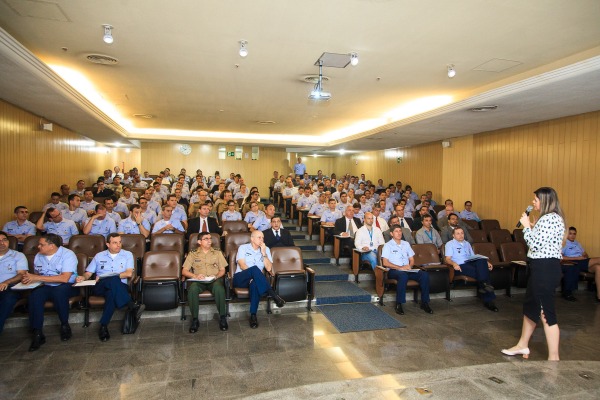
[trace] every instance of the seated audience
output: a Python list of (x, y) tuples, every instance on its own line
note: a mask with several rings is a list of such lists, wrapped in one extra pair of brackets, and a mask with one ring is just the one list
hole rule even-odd
[(99, 203), (94, 200), (93, 192), (90, 190), (85, 189), (83, 197), (84, 201), (80, 202), (80, 208), (81, 208), (86, 212), (88, 217), (92, 215), (95, 211), (95, 207)]
[(368, 261), (373, 269), (375, 269), (377, 265), (377, 254), (378, 246), (385, 243), (381, 230), (374, 226), (373, 225), (373, 213), (365, 213), (364, 221), (364, 225), (358, 229), (355, 235), (354, 243), (354, 247), (362, 251), (360, 258), (363, 261)]
[(25, 255), (14, 250), (9, 249), (9, 244), (8, 235), (5, 231), (0, 231), (0, 333), (2, 333), (5, 322), (12, 312), (15, 305), (20, 297), (19, 292), (11, 290), (11, 286), (20, 282), (28, 270), (28, 263)]
[(29, 214), (28, 209), (24, 206), (18, 206), (14, 208), (15, 220), (7, 222), (3, 227), (3, 231), (12, 236), (16, 237), (19, 244), (22, 244), (28, 236), (32, 236), (36, 234), (36, 227), (33, 223), (28, 220)]
[(110, 196), (112, 197), (105, 198), (104, 201), (104, 205), (106, 209), (106, 216), (112, 219), (115, 223), (115, 225), (119, 223), (121, 221), (122, 217), (114, 209), (116, 201), (116, 197)]
[(275, 213), (275, 208), (273, 204), (268, 204), (265, 208), (264, 214), (258, 217), (255, 221), (250, 228), (251, 231), (259, 230), (257, 231), (263, 231), (271, 227), (271, 220)]
[(97, 180), (97, 185), (95, 189), (93, 192), (94, 197), (109, 197), (115, 195), (114, 191), (104, 186), (107, 184), (102, 180)]
[(64, 219), (71, 220), (75, 223), (78, 229), (82, 227), (84, 222), (88, 217), (86, 212), (80, 205), (81, 203), (79, 195), (75, 194), (70, 194), (68, 197), (68, 210), (64, 211), (61, 211)]
[(457, 228), (461, 228), (463, 231), (463, 235), (467, 242), (472, 243), (474, 242), (466, 227), (461, 225), (459, 222), (459, 217), (454, 213), (450, 213), (448, 216), (448, 224), (441, 228), (440, 236), (441, 236), (443, 243), (447, 243), (453, 239), (453, 233)]
[(211, 209), (211, 204), (207, 201), (206, 203), (201, 205), (198, 212), (199, 216), (194, 218), (190, 218), (186, 237), (189, 237), (193, 233), (210, 232), (208, 233), (226, 234), (222, 230), (217, 221), (216, 218), (209, 216)]
[(176, 218), (174, 220), (172, 217), (173, 211), (173, 207), (167, 204), (162, 207), (162, 219), (156, 222), (152, 230), (152, 234), (161, 234), (163, 233), (172, 234), (176, 233), (181, 234), (185, 234), (186, 230), (183, 226), (180, 220)]
[(100, 204), (98, 204), (94, 215), (87, 219), (83, 226), (83, 233), (87, 235), (101, 235), (106, 238), (108, 234), (117, 232), (116, 224), (114, 220), (108, 217), (108, 213), (106, 207)]
[[(422, 218), (422, 226), (417, 232), (415, 238), (417, 244), (425, 244), (430, 243), (435, 245), (440, 252), (443, 245), (443, 242), (440, 235), (437, 230), (433, 226), (433, 220), (431, 215), (424, 215)], [(426, 209), (422, 208), (424, 210)]]
[(119, 234), (142, 234), (146, 238), (150, 237), (151, 226), (150, 222), (143, 217), (142, 212), (142, 207), (138, 204), (134, 204), (130, 206), (130, 217), (123, 219), (119, 222), (117, 230)]
[(465, 209), (459, 213), (459, 217), (462, 219), (469, 220), (474, 220), (478, 222), (481, 220), (477, 214), (477, 213), (473, 212), (472, 209), (472, 203), (471, 201), (467, 201), (464, 203)]
[(40, 217), (36, 225), (37, 229), (48, 234), (55, 234), (61, 237), (62, 243), (67, 244), (72, 236), (79, 234), (79, 230), (73, 221), (64, 219), (61, 212), (57, 209), (50, 207), (46, 211), (44, 216)]
[(278, 247), (291, 247), (295, 246), (294, 241), (291, 234), (288, 229), (283, 228), (281, 218), (278, 216), (273, 216), (271, 220), (271, 228), (263, 231), (264, 237), (264, 241), (265, 245), (269, 248)]
[(51, 207), (60, 210), (58, 211), (68, 210), (68, 205), (65, 203), (61, 202), (61, 197), (60, 193), (54, 191), (51, 195), (51, 202), (43, 206), (42, 211), (45, 211)]
[(578, 288), (579, 272), (589, 272), (595, 274), (596, 292), (596, 299), (600, 304), (600, 257), (590, 258), (580, 243), (576, 240), (577, 232), (576, 227), (569, 227), (566, 243), (562, 250), (563, 260), (576, 264), (574, 266), (562, 265), (563, 275), (563, 297), (568, 300), (575, 301), (572, 292)]
[(221, 220), (224, 221), (241, 221), (242, 219), (241, 213), (235, 209), (236, 203), (234, 200), (229, 200), (227, 204), (227, 210), (223, 212), (221, 216)]

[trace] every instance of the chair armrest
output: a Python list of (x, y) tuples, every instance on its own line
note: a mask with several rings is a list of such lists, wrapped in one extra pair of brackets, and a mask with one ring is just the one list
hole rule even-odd
[(383, 297), (385, 290), (385, 282), (387, 279), (388, 272), (387, 268), (377, 265), (374, 270), (376, 284), (375, 285), (376, 292), (379, 297)]
[(492, 263), (493, 267), (496, 268), (511, 268), (513, 267), (512, 263), (508, 262), (498, 262), (496, 263)]

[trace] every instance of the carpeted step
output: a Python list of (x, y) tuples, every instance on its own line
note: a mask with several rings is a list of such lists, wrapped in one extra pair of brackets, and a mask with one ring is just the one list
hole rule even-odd
[(294, 241), (295, 245), (299, 247), (303, 250), (307, 250), (316, 251), (318, 246), (316, 242), (303, 239), (294, 239)]
[(371, 294), (352, 283), (347, 281), (336, 281), (328, 282), (327, 281), (315, 282), (316, 305), (338, 304), (345, 303), (367, 303), (371, 302)]
[(313, 264), (309, 266), (315, 271), (315, 281), (349, 281), (349, 272), (348, 268), (344, 268), (336, 266), (335, 265), (326, 263), (327, 264)]

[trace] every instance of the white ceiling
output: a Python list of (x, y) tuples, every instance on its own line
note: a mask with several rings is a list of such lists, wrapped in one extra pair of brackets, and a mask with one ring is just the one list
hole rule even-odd
[[(68, 1), (0, 0), (0, 97), (95, 140), (108, 143), (135, 139), (251, 143), (316, 149), (339, 148), (360, 150), (400, 147), (600, 109), (600, 2), (596, 0), (507, 0), (499, 3), (470, 0), (416, 2), (407, 0), (330, 0), (176, 1), (143, 0)], [(323, 52), (360, 54), (358, 67), (324, 68), (325, 89), (334, 95), (328, 103), (315, 103), (306, 99), (312, 86), (301, 81), (304, 76), (318, 72), (315, 62)], [(118, 115), (74, 90), (48, 66), (67, 67), (84, 75)], [(420, 115), (388, 118), (387, 113), (429, 96), (447, 96), (449, 103)], [(513, 66), (500, 72), (482, 71), (481, 65), (494, 59), (514, 61)], [(114, 67), (88, 63), (87, 54), (108, 55), (120, 60)], [(108, 45), (102, 41), (102, 24), (113, 24), (114, 44)], [(498, 111), (475, 114), (464, 110), (486, 104), (498, 104)], [(330, 133), (358, 125), (352, 136), (333, 140)], [(238, 53), (240, 39), (248, 40), (249, 57), (241, 58)], [(446, 64), (454, 64), (458, 73), (454, 79), (446, 77)], [(132, 114), (153, 114), (153, 120), (135, 118)], [(256, 123), (265, 120), (277, 122), (269, 126)]]

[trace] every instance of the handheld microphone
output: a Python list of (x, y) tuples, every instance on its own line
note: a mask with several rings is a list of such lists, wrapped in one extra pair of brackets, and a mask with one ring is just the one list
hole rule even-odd
[[(525, 212), (527, 216), (529, 216), (531, 211), (533, 210), (533, 206), (531, 205), (530, 205), (526, 208)], [(522, 225), (520, 221), (519, 221), (517, 225), (516, 224), (516, 228), (520, 228)]]

